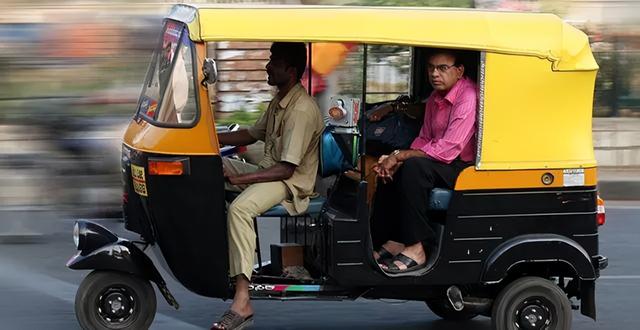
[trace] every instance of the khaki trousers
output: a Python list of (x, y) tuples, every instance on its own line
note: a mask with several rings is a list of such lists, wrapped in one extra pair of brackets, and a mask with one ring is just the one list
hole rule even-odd
[[(225, 189), (242, 193), (228, 206), (227, 214), (229, 246), (230, 278), (243, 274), (250, 281), (255, 261), (256, 229), (253, 225), (253, 219), (284, 200), (290, 198), (290, 193), (283, 181), (273, 181), (248, 185), (236, 186), (226, 183)], [(258, 166), (223, 157), (223, 165), (230, 174), (237, 174), (250, 173), (258, 170)]]

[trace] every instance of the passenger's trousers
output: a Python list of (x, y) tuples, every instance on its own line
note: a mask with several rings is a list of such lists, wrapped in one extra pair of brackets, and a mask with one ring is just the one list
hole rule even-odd
[[(229, 248), (230, 278), (242, 274), (250, 281), (255, 260), (256, 238), (256, 229), (253, 225), (253, 219), (284, 200), (290, 197), (289, 190), (282, 181), (269, 182), (252, 184), (247, 186), (234, 186), (227, 183), (225, 189), (235, 191), (242, 191), (228, 207), (227, 213)], [(223, 164), (229, 173), (238, 174), (255, 172), (259, 167), (224, 157)]]
[(414, 157), (405, 161), (393, 176), (393, 181), (389, 183), (378, 182), (376, 193), (374, 198), (373, 211), (371, 219), (371, 230), (374, 248), (378, 248), (389, 240), (402, 243), (408, 246), (420, 242), (430, 245), (436, 242), (435, 232), (427, 216), (430, 194), (431, 190), (435, 187), (453, 189), (457, 176), (469, 164), (456, 160), (450, 164), (441, 163), (425, 158)]

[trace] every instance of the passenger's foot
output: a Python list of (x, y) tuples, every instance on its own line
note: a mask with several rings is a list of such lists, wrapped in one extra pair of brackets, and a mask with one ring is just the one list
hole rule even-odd
[(386, 260), (392, 258), (403, 251), (405, 247), (404, 244), (393, 241), (388, 241), (381, 246), (378, 250), (373, 252), (373, 256), (377, 263), (382, 263)]
[(402, 252), (397, 255), (389, 262), (383, 265), (382, 264), (382, 268), (387, 271), (394, 273), (400, 273), (413, 271), (422, 268), (426, 265), (427, 256), (423, 247), (422, 243), (418, 243), (413, 245), (406, 247)]

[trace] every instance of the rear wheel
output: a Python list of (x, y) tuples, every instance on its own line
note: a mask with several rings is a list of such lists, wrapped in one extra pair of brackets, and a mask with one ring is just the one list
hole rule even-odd
[(149, 282), (133, 275), (111, 271), (92, 271), (81, 283), (76, 294), (75, 305), (76, 316), (82, 328), (95, 330), (114, 329), (148, 329), (154, 319), (156, 310), (156, 300), (155, 293)]
[(436, 300), (427, 301), (426, 303), (430, 310), (435, 314), (441, 318), (445, 320), (456, 321), (461, 321), (468, 320), (472, 319), (478, 315), (477, 313), (469, 312), (464, 309), (460, 311), (456, 311), (450, 304), (448, 300), (444, 299), (440, 299)]
[(567, 330), (571, 329), (572, 317), (572, 311), (568, 297), (558, 286), (549, 280), (537, 277), (525, 277), (516, 280), (505, 287), (495, 300), (492, 312), (492, 323), (494, 329), (501, 330), (521, 329), (526, 330)]

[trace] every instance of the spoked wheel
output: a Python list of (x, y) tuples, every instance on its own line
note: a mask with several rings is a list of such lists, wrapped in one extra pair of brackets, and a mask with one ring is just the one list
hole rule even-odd
[(524, 277), (509, 284), (499, 294), (494, 303), (492, 314), (493, 329), (504, 330), (520, 329), (527, 330), (571, 330), (572, 316), (572, 311), (568, 297), (559, 287), (549, 280), (537, 277)]
[(451, 306), (448, 300), (444, 299), (439, 299), (435, 300), (427, 301), (426, 303), (430, 310), (435, 314), (441, 318), (445, 320), (454, 321), (463, 321), (472, 319), (479, 314), (463, 310), (457, 311)]
[(75, 302), (75, 310), (77, 319), (83, 329), (148, 329), (154, 319), (156, 310), (156, 300), (155, 293), (149, 282), (133, 275), (110, 271), (92, 271), (82, 282), (77, 291)]

